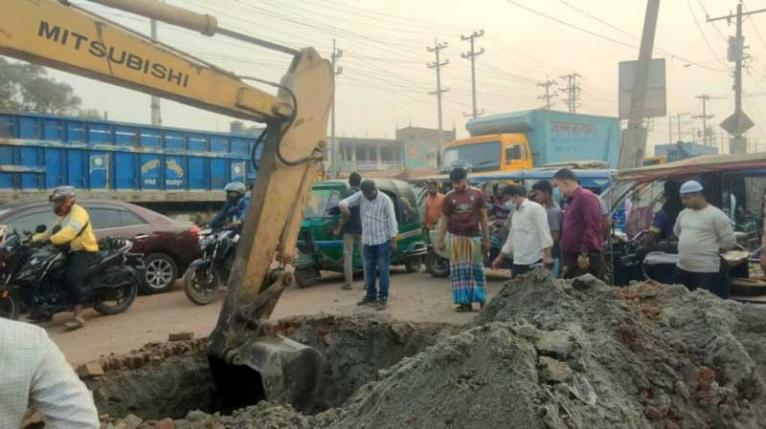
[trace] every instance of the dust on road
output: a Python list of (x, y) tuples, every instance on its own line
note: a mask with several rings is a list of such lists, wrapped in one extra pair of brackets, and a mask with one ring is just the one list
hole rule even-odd
[[(190, 302), (178, 283), (173, 291), (161, 294), (140, 297), (126, 313), (104, 318), (89, 310), (86, 315), (88, 322), (85, 328), (71, 332), (64, 330), (63, 321), (70, 315), (60, 314), (51, 322), (42, 325), (47, 329), (51, 337), (62, 350), (72, 364), (80, 364), (111, 353), (122, 354), (127, 353), (149, 342), (165, 341), (171, 332), (192, 331), (198, 336), (206, 336), (211, 332), (217, 320), (222, 300), (207, 306), (198, 306)], [(393, 319), (420, 322), (467, 323), (476, 314), (455, 312), (451, 300), (449, 279), (436, 279), (425, 273), (411, 273), (397, 272), (391, 278), (391, 288), (389, 306), (382, 314)], [(361, 282), (356, 282), (352, 291), (341, 290), (338, 276), (329, 276), (326, 280), (311, 288), (301, 289), (293, 286), (287, 289), (277, 305), (271, 320), (297, 315), (329, 314), (346, 315), (357, 315), (377, 311), (355, 305), (363, 294)], [(498, 274), (488, 276), (488, 290), (490, 299), (498, 292), (507, 276)]]

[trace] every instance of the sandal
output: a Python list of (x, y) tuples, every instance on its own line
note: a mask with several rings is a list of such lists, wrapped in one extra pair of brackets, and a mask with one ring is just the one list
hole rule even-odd
[(69, 330), (76, 330), (81, 328), (84, 327), (85, 323), (84, 319), (80, 317), (75, 317), (65, 323), (65, 327)]

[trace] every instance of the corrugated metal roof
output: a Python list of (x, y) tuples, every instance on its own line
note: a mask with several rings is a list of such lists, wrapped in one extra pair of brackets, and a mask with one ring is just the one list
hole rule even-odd
[(762, 153), (700, 156), (670, 163), (624, 170), (615, 172), (615, 181), (637, 181), (644, 182), (657, 180), (663, 178), (679, 178), (714, 172), (729, 172), (753, 169), (766, 169), (766, 151)]

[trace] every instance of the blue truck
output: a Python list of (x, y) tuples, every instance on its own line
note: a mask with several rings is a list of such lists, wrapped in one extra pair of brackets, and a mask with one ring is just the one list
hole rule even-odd
[(620, 121), (614, 117), (577, 114), (541, 109), (507, 113), (475, 118), (468, 121), (465, 128), (470, 132), (470, 137), (451, 142), (446, 145), (444, 156), (445, 166), (463, 165), (475, 171), (506, 171), (523, 170), (553, 164), (562, 164), (585, 161), (593, 162), (603, 168), (616, 168), (620, 146)]
[(257, 135), (210, 132), (109, 121), (26, 113), (0, 113), (0, 203), (11, 201), (36, 200), (47, 197), (48, 190), (60, 185), (73, 185), (85, 198), (109, 198), (137, 203), (164, 211), (173, 211), (202, 206), (214, 207), (222, 203), (225, 197), (222, 188), (230, 181), (240, 181), (250, 184), (255, 177), (255, 169), (251, 161), (255, 149), (255, 158), (259, 159), (262, 146), (256, 147)]

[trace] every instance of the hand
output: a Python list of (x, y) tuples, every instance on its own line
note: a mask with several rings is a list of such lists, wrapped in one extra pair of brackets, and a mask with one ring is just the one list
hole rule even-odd
[(339, 227), (338, 227), (333, 230), (333, 236), (337, 237), (340, 236), (341, 232), (341, 228)]
[(446, 246), (445, 242), (443, 238), (439, 238), (436, 244), (437, 250), (442, 251), (442, 252), (446, 251)]
[(543, 262), (544, 266), (548, 268), (552, 267), (554, 262), (552, 257), (547, 255), (544, 255), (543, 258)]
[(397, 248), (397, 244), (396, 239), (392, 239), (390, 242), (391, 254), (396, 253), (398, 249)]
[(485, 255), (489, 253), (489, 245), (490, 245), (489, 241), (490, 241), (488, 237), (482, 240), (482, 246), (483, 254), (485, 254)]
[(577, 264), (580, 269), (584, 271), (588, 270), (590, 267), (590, 261), (588, 255), (584, 255), (582, 254), (578, 256), (577, 260)]

